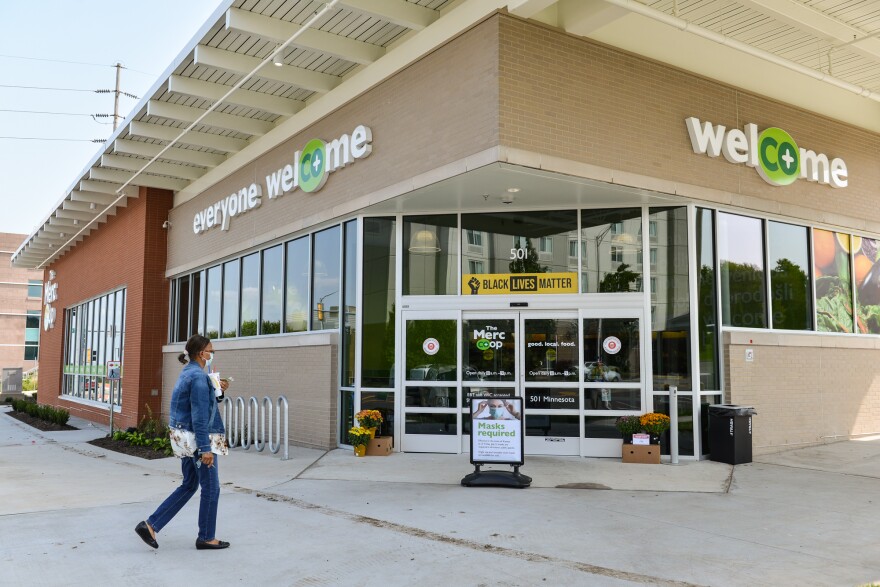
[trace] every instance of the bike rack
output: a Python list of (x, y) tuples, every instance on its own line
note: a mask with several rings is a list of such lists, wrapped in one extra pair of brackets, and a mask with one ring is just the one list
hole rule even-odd
[[(270, 397), (264, 396), (262, 404), (253, 396), (246, 401), (243, 397), (229, 398), (224, 399), (224, 418), (228, 431), (228, 440), (230, 449), (240, 445), (246, 451), (253, 444), (257, 452), (262, 452), (268, 443), (271, 454), (277, 454), (283, 445), (283, 460), (289, 460), (289, 405), (285, 396), (277, 397), (277, 410), (273, 424), (273, 403)], [(283, 419), (283, 437), (282, 434), (282, 417)]]

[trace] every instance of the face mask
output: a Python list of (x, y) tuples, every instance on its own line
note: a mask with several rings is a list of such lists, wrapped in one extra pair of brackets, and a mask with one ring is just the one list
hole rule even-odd
[(489, 410), (491, 419), (492, 418), (497, 419), (501, 418), (505, 410), (501, 407), (490, 407)]
[(206, 363), (205, 367), (210, 369), (211, 366), (213, 361), (214, 356), (214, 352), (209, 352), (209, 357), (206, 361)]

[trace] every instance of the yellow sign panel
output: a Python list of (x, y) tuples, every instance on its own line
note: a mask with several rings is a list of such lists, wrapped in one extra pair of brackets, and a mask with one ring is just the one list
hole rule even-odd
[(573, 272), (566, 273), (508, 274), (464, 274), (462, 278), (462, 295), (496, 295), (577, 293), (577, 274)]

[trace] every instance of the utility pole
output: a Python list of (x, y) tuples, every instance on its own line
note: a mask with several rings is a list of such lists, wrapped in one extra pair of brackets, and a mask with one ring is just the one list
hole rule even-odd
[(113, 130), (115, 131), (117, 128), (119, 120), (119, 107), (120, 87), (120, 83), (122, 64), (118, 62), (115, 64), (116, 70), (116, 82), (114, 103), (113, 124)]

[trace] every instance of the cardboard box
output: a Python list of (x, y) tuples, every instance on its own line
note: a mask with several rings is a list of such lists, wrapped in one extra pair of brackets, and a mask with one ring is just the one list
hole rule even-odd
[(622, 462), (627, 463), (660, 464), (660, 445), (654, 444), (644, 445), (622, 444)]
[(376, 437), (370, 440), (366, 449), (366, 456), (386, 456), (392, 453), (392, 442), (393, 438), (390, 436), (384, 436), (380, 437)]

